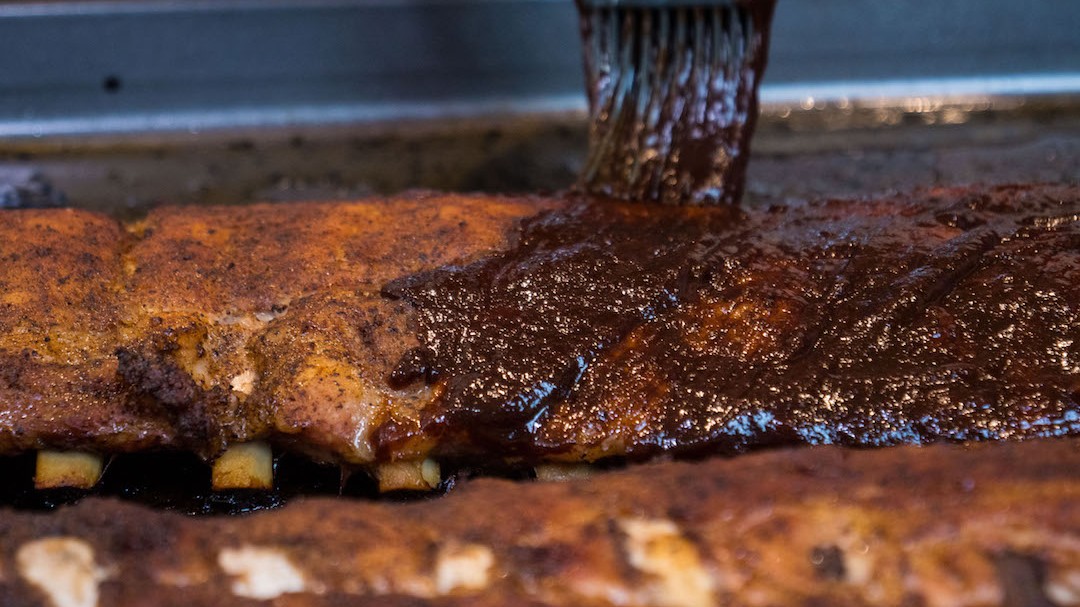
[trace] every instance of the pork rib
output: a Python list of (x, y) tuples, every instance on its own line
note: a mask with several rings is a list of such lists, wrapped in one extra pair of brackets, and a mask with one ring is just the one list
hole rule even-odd
[(1080, 590), (1080, 446), (1074, 437), (972, 447), (942, 446), (853, 451), (827, 447), (777, 451), (696, 463), (648, 464), (575, 482), (518, 484), (485, 478), (465, 485), (444, 498), (408, 504), (316, 498), (244, 517), (191, 518), (114, 501), (88, 500), (50, 514), (0, 512), (0, 602), (6, 605), (70, 604), (124, 607), (149, 604), (194, 607), (267, 604), (295, 606), (376, 605), (533, 605), (694, 607), (712, 605), (942, 605), (946, 604), (1025, 605), (1074, 604)]
[(474, 463), (594, 460), (613, 456), (648, 457), (660, 452), (715, 453), (773, 444), (834, 443), (865, 446), (943, 440), (1016, 439), (1080, 433), (1080, 188), (1059, 186), (940, 189), (874, 199), (791, 204), (758, 211), (662, 208), (578, 200), (421, 195), (358, 202), (159, 209), (139, 223), (122, 226), (98, 215), (72, 211), (8, 211), (0, 228), (0, 360), (0, 451), (50, 447), (122, 452), (157, 447), (191, 449), (212, 457), (227, 443), (267, 438), (320, 459), (361, 464), (430, 457)]

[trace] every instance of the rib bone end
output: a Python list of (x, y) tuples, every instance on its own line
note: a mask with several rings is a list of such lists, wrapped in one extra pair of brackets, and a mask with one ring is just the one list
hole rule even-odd
[(103, 456), (93, 453), (74, 451), (56, 451), (44, 450), (38, 452), (34, 482), (36, 489), (69, 488), (89, 489), (96, 485), (102, 476), (103, 468)]
[(379, 465), (374, 472), (381, 492), (404, 490), (411, 491), (429, 491), (438, 487), (441, 481), (441, 471), (438, 463), (430, 459), (419, 461), (400, 461)]
[(273, 488), (273, 461), (271, 448), (268, 443), (261, 441), (230, 445), (213, 464), (212, 473), (212, 488), (217, 491), (235, 489), (260, 489), (267, 490)]
[(535, 470), (536, 478), (541, 481), (548, 481), (557, 482), (574, 480), (587, 478), (593, 475), (594, 469), (592, 465), (585, 463), (549, 463), (536, 466)]

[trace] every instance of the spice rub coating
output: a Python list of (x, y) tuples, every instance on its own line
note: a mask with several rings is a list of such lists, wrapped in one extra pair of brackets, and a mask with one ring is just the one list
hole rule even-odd
[(78, 448), (90, 445), (131, 450), (173, 442), (173, 430), (167, 420), (132, 404), (117, 376), (117, 360), (113, 352), (119, 342), (118, 323), (122, 310), (123, 279), (120, 254), (126, 240), (119, 225), (107, 218), (90, 212), (67, 209), (61, 210), (8, 210), (0, 214), (0, 424), (0, 452), (13, 452), (44, 447)]
[[(401, 306), (383, 300), (377, 290), (390, 278), (453, 263), (466, 263), (509, 245), (519, 219), (559, 204), (551, 200), (475, 197), (420, 193), (391, 200), (374, 199), (351, 203), (260, 204), (241, 207), (163, 207), (136, 224), (122, 226), (101, 215), (75, 211), (14, 211), (0, 227), (0, 257), (3, 261), (0, 354), (4, 362), (0, 390), (0, 451), (9, 453), (46, 446), (132, 451), (150, 447), (179, 447), (213, 455), (228, 441), (262, 437), (276, 431), (286, 437), (303, 436), (308, 428), (325, 429), (340, 420), (349, 427), (330, 427), (325, 441), (353, 443), (358, 417), (386, 415), (381, 370), (396, 359), (370, 348), (372, 341), (401, 342), (395, 353), (412, 346), (412, 333), (380, 323), (376, 316), (395, 311), (391, 324), (405, 321)], [(355, 448), (338, 449), (347, 460)]]
[(0, 598), (5, 605), (44, 605), (42, 589), (33, 583), (32, 565), (55, 551), (80, 566), (82, 587), (95, 590), (100, 605), (303, 605), (526, 605), (641, 606), (872, 605), (953, 604), (975, 599), (981, 605), (1074, 603), (1080, 592), (1080, 448), (1076, 438), (861, 451), (816, 446), (695, 462), (648, 464), (561, 484), (487, 479), (468, 482), (441, 499), (401, 504), (340, 499), (313, 499), (246, 516), (191, 518), (114, 501), (88, 500), (49, 514), (0, 512)]

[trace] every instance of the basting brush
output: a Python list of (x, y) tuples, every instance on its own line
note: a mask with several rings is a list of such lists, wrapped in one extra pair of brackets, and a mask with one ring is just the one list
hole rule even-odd
[(587, 193), (620, 199), (652, 201), (667, 204), (736, 204), (741, 197), (752, 134), (758, 111), (757, 89), (766, 63), (769, 29), (776, 0), (578, 0), (591, 122), (588, 155), (577, 187)]

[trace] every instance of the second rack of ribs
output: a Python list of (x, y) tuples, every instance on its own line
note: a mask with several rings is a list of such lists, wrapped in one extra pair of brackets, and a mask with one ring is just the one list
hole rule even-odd
[(231, 442), (265, 439), (318, 459), (358, 465), (431, 457), (483, 464), (497, 462), (592, 461), (613, 456), (725, 453), (774, 444), (831, 443), (864, 446), (944, 440), (1013, 439), (1080, 432), (1080, 191), (1063, 185), (932, 190), (877, 199), (791, 204), (758, 211), (665, 208), (578, 200), (421, 194), (356, 202), (159, 209), (134, 225), (76, 210), (7, 211), (0, 232), (0, 452), (49, 448), (126, 452), (152, 448), (189, 449), (211, 458)]

